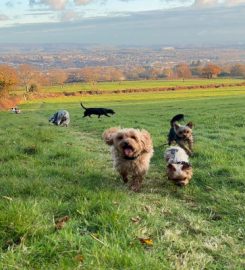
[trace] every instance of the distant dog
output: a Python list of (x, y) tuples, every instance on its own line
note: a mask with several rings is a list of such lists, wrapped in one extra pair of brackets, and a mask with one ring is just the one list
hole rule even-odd
[(168, 179), (174, 181), (176, 185), (180, 186), (184, 186), (188, 184), (192, 177), (193, 173), (191, 164), (189, 162), (189, 158), (185, 151), (180, 147), (178, 146), (173, 146), (169, 148), (166, 151), (164, 156), (167, 163), (167, 173)]
[(59, 110), (61, 111), (56, 112), (53, 116), (49, 118), (49, 122), (50, 122), (58, 126), (66, 126), (66, 128), (69, 124), (70, 122), (70, 116), (68, 111), (64, 110)]
[(153, 149), (152, 140), (150, 134), (145, 130), (141, 130), (130, 128), (121, 129), (119, 128), (112, 128), (105, 130), (102, 136), (104, 140), (107, 144), (111, 146), (111, 151), (115, 169), (119, 172), (125, 184), (129, 181), (129, 177), (131, 177), (130, 187), (133, 191), (138, 192), (142, 184), (143, 179), (147, 172), (149, 168), (150, 160), (153, 155)]
[(98, 115), (98, 117), (99, 119), (101, 115), (106, 115), (104, 116), (110, 117), (109, 113), (110, 114), (115, 114), (115, 113), (112, 109), (102, 108), (88, 108), (84, 107), (82, 103), (80, 103), (82, 108), (85, 109), (83, 118), (84, 117), (88, 116), (91, 117), (91, 115)]
[(21, 112), (21, 110), (16, 107), (12, 107), (14, 108), (11, 108), (11, 111), (16, 114), (20, 114)]
[(184, 119), (184, 115), (182, 114), (178, 114), (171, 119), (170, 123), (171, 127), (168, 136), (168, 142), (169, 146), (175, 142), (181, 147), (185, 150), (188, 155), (192, 155), (193, 151), (193, 136), (192, 132), (193, 126), (192, 122), (190, 122), (185, 125), (181, 125), (176, 122)]

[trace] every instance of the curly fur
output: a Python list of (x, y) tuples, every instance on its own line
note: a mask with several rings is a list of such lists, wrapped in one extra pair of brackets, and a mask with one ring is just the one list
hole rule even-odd
[(114, 166), (115, 168), (121, 176), (126, 184), (131, 176), (130, 186), (132, 190), (136, 192), (140, 189), (143, 179), (147, 172), (149, 168), (150, 160), (153, 155), (153, 149), (152, 140), (150, 134), (146, 130), (142, 130), (130, 128), (125, 128), (123, 129), (114, 127), (106, 130), (105, 131), (102, 136), (104, 140), (107, 144), (111, 146), (111, 150)]

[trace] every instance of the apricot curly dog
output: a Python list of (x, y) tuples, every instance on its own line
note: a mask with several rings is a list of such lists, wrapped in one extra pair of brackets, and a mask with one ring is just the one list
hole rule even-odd
[(143, 179), (147, 172), (149, 168), (150, 160), (153, 155), (153, 149), (152, 140), (150, 134), (146, 130), (142, 130), (130, 128), (122, 128), (108, 128), (110, 129), (105, 130), (102, 136), (104, 140), (107, 144), (111, 146), (111, 151), (115, 169), (119, 172), (125, 184), (129, 181), (129, 177), (131, 177), (131, 181), (130, 186), (131, 190), (138, 192), (142, 184)]

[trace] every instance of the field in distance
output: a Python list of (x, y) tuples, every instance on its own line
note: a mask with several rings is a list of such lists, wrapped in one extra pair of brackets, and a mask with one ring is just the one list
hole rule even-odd
[[(42, 87), (42, 91), (47, 92), (67, 92), (88, 91), (92, 90), (111, 91), (117, 90), (138, 89), (164, 88), (167, 87), (180, 87), (197, 86), (204, 85), (202, 86), (211, 85), (216, 85), (225, 84), (225, 85), (241, 83), (245, 82), (245, 80), (239, 79), (221, 79), (217, 78), (218, 79), (195, 79), (175, 80), (151, 80), (133, 81), (107, 82), (85, 83), (67, 83), (63, 85), (52, 86)], [(23, 91), (25, 90), (21, 87), (18, 92)]]

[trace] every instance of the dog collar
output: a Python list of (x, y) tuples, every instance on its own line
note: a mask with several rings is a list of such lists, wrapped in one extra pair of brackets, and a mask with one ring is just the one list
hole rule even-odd
[(138, 155), (134, 157), (130, 157), (124, 156), (125, 161), (126, 160), (132, 160), (130, 161), (135, 160), (140, 156)]

